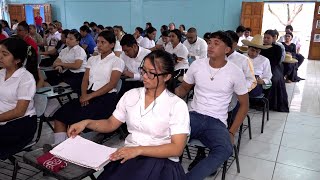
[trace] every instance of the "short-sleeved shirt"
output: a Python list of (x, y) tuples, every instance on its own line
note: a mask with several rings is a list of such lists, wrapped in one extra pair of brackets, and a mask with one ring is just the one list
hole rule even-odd
[(43, 20), (43, 19), (40, 15), (38, 18), (38, 16), (34, 18), (35, 20), (35, 24), (37, 25), (41, 25)]
[[(190, 120), (187, 106), (185, 102), (181, 99), (167, 90), (165, 90), (145, 109), (145, 87), (130, 90), (124, 94), (118, 103), (116, 109), (113, 113), (113, 116), (120, 121), (127, 124), (127, 126), (129, 133), (125, 141), (125, 146), (156, 146), (171, 143), (171, 136), (178, 134), (190, 134)], [(179, 157), (170, 157), (169, 159), (177, 162), (179, 161)]]
[(244, 75), (241, 69), (231, 62), (227, 62), (226, 65), (221, 68), (212, 68), (209, 64), (209, 58), (203, 58), (205, 59), (200, 59), (193, 62), (184, 77), (184, 81), (189, 84), (195, 84), (194, 91), (194, 96), (192, 101), (190, 105), (190, 111), (194, 111), (221, 120), (227, 127), (227, 119), (228, 107), (231, 101), (234, 92), (238, 95), (243, 95), (248, 92)]
[(56, 44), (55, 48), (57, 52), (58, 55), (61, 51), (63, 49), (67, 47), (61, 40), (59, 42), (58, 40), (57, 46)]
[(139, 36), (136, 40), (138, 44), (139, 45), (143, 38), (142, 36)]
[(69, 47), (67, 47), (61, 50), (61, 51), (58, 58), (64, 63), (73, 63), (77, 60), (81, 60), (83, 61), (81, 66), (79, 69), (73, 70), (75, 69), (70, 69), (71, 72), (77, 73), (81, 72), (85, 72), (85, 68), (87, 63), (87, 56), (83, 48), (78, 45), (77, 45), (71, 48)]
[(179, 43), (174, 49), (171, 43), (170, 44), (168, 43), (165, 47), (165, 51), (170, 52), (168, 53), (175, 54), (177, 57), (182, 58), (183, 58), (180, 62), (176, 64), (174, 69), (175, 71), (181, 69), (187, 69), (189, 68), (188, 57), (188, 51), (186, 47), (181, 43)]
[(61, 33), (60, 33), (57, 31), (53, 34), (50, 33), (47, 39), (47, 45), (50, 46), (56, 46), (59, 40), (61, 40)]
[(148, 37), (144, 37), (139, 44), (140, 46), (145, 48), (148, 49), (155, 47), (155, 41), (154, 40), (150, 40)]
[(38, 47), (35, 41), (31, 36), (27, 35), (24, 39), (24, 40), (29, 46), (33, 47), (37, 55), (38, 53)]
[(184, 41), (183, 44), (188, 50), (190, 56), (195, 56), (197, 60), (198, 59), (205, 58), (207, 57), (207, 50), (208, 46), (206, 42), (206, 41), (199, 37), (197, 37), (196, 41), (192, 44), (190, 44), (188, 40)]
[(39, 33), (35, 33), (35, 35), (31, 36), (37, 44), (42, 43), (43, 43), (43, 39)]
[[(123, 60), (118, 57), (112, 52), (107, 56), (103, 59), (101, 59), (101, 55), (93, 56), (89, 58), (86, 68), (90, 69), (89, 74), (89, 84), (88, 89), (92, 88), (93, 92), (98, 90), (105, 85), (110, 82), (111, 75), (112, 71), (118, 71), (122, 73), (124, 69), (125, 65), (123, 61)], [(117, 89), (114, 88), (108, 93), (117, 92)]]
[(121, 52), (122, 50), (122, 48), (119, 40), (116, 40), (115, 46), (113, 51), (116, 52)]
[(90, 54), (92, 54), (94, 51), (95, 46), (96, 48), (96, 44), (93, 38), (90, 34), (87, 34), (84, 38), (83, 36), (80, 42), (80, 44), (81, 46), (85, 44), (86, 46), (87, 44), (87, 52)]
[(0, 114), (6, 112), (15, 108), (17, 104), (18, 100), (26, 100), (30, 101), (24, 116), (29, 116), (36, 115), (33, 98), (35, 94), (36, 90), (36, 83), (34, 78), (32, 74), (24, 68), (23, 67), (18, 69), (13, 73), (11, 77), (6, 80), (5, 79), (6, 73), (6, 69), (1, 69), (0, 72)]
[(142, 47), (139, 46), (139, 50), (137, 56), (138, 57), (132, 58), (128, 57), (123, 51), (119, 58), (123, 59), (124, 62), (127, 69), (134, 74), (134, 77), (132, 78), (127, 79), (129, 80), (133, 80), (137, 81), (142, 79), (141, 78), (140, 73), (138, 69), (141, 65), (141, 63), (145, 56), (149, 54), (151, 51)]

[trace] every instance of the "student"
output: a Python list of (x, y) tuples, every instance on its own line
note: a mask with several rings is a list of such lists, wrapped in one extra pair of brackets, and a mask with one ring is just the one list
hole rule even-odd
[(44, 44), (43, 38), (42, 38), (40, 34), (37, 33), (36, 26), (32, 24), (30, 25), (29, 26), (29, 33), (30, 35), (36, 43), (38, 47), (39, 46), (43, 46)]
[(135, 31), (133, 35), (135, 38), (138, 44), (139, 45), (143, 38), (142, 36), (143, 30), (141, 27), (136, 27)]
[(142, 35), (144, 38), (146, 36), (147, 32), (146, 32), (149, 27), (153, 27), (151, 22), (147, 22), (145, 25), (145, 28)]
[[(167, 45), (170, 44), (171, 44), (169, 34), (170, 36), (170, 32), (169, 30), (165, 30), (167, 31), (163, 31), (161, 34), (161, 38), (158, 40), (156, 47), (157, 45), (157, 49), (161, 49), (164, 50)], [(161, 43), (158, 43), (160, 41), (161, 39)]]
[(236, 51), (238, 40), (239, 42), (239, 38), (235, 32), (231, 30), (226, 31), (226, 32), (230, 37), (232, 41), (232, 48), (227, 55), (227, 61), (229, 61), (233, 63), (239, 67), (241, 69), (245, 76), (246, 80), (246, 85), (248, 89), (248, 93), (249, 92), (254, 88), (255, 88), (257, 84), (254, 72), (254, 69), (251, 61), (248, 57), (243, 55)]
[(179, 27), (179, 31), (180, 31), (182, 35), (181, 42), (182, 43), (186, 40), (186, 36), (187, 32), (185, 29), (185, 25), (183, 24), (182, 23)]
[(55, 24), (51, 23), (49, 25), (48, 31), (49, 29), (49, 33), (47, 38), (45, 35), (45, 42), (47, 46), (56, 46), (59, 40), (61, 40), (61, 34), (59, 33), (57, 28)]
[(93, 38), (90, 34), (91, 31), (90, 31), (89, 27), (85, 26), (81, 26), (80, 28), (80, 32), (82, 39), (81, 37), (80, 45), (87, 53), (89, 55), (93, 53), (94, 51), (95, 46), (96, 48), (96, 44)]
[(171, 24), (170, 22), (168, 26), (170, 31), (176, 29), (175, 27), (175, 23), (171, 22)]
[(46, 34), (47, 36), (49, 32), (48, 33), (49, 29), (48, 31), (48, 24), (46, 23), (42, 23), (42, 29), (39, 33), (44, 39)]
[(165, 51), (166, 51), (177, 56), (175, 68), (174, 79), (176, 80), (181, 76), (183, 76), (189, 67), (188, 58), (188, 53), (189, 53), (187, 49), (181, 42), (181, 36), (182, 38), (181, 32), (177, 29), (175, 29), (170, 31), (170, 42), (172, 42), (165, 47)]
[(55, 132), (55, 145), (63, 141), (67, 138), (67, 126), (89, 118), (99, 120), (97, 119), (107, 118), (111, 115), (116, 105), (116, 87), (124, 68), (124, 62), (120, 58), (116, 57), (112, 50), (114, 47), (116, 39), (113, 33), (109, 31), (104, 31), (99, 34), (98, 41), (98, 49), (101, 54), (90, 58), (86, 67), (86, 71), (81, 86), (81, 95), (80, 99), (76, 99), (64, 105), (55, 113), (53, 117), (55, 120), (54, 124)]
[(108, 180), (127, 179), (138, 180), (142, 179), (159, 180), (170, 179), (175, 180), (186, 179), (184, 171), (179, 161), (179, 157), (182, 153), (185, 147), (190, 128), (188, 110), (186, 103), (171, 92), (170, 86), (174, 69), (174, 63), (170, 54), (161, 50), (157, 50), (152, 52), (144, 58), (143, 66), (140, 69), (141, 76), (143, 77), (144, 87), (130, 90), (121, 99), (117, 105), (116, 109), (110, 118), (96, 121), (88, 119), (71, 126), (68, 131), (68, 135), (73, 137), (81, 132), (85, 127), (103, 133), (111, 132), (117, 129), (123, 123), (127, 123), (129, 134), (126, 139), (124, 147), (120, 148), (114, 153), (110, 157), (111, 162), (106, 165), (103, 171), (98, 178), (98, 180)]
[[(244, 39), (245, 39), (249, 41), (251, 41), (253, 37), (252, 38), (251, 33), (252, 31), (250, 27), (247, 27), (244, 33), (244, 37), (243, 35)], [(243, 40), (242, 38), (241, 42)]]
[(267, 96), (269, 100), (269, 104), (270, 110), (274, 110), (280, 112), (289, 112), (288, 97), (287, 93), (284, 79), (282, 71), (281, 64), (282, 50), (280, 46), (276, 45), (273, 41), (276, 35), (275, 31), (270, 29), (271, 30), (267, 30), (264, 34), (264, 45), (271, 45), (272, 47), (268, 49), (262, 49), (260, 54), (264, 56), (269, 59), (271, 67), (271, 70), (273, 75), (271, 80), (272, 82), (272, 86), (270, 89), (270, 91)]
[[(249, 103), (245, 78), (242, 71), (234, 64), (226, 60), (226, 54), (232, 49), (232, 41), (227, 33), (219, 31), (211, 34), (211, 36), (208, 47), (208, 58), (200, 59), (193, 62), (187, 72), (181, 85), (175, 89), (175, 93), (180, 97), (185, 97), (190, 90), (194, 87), (194, 95), (193, 100), (190, 105), (190, 116), (191, 132), (190, 139), (199, 139), (204, 145), (210, 149), (208, 157), (204, 158), (193, 168), (187, 174), (187, 179), (193, 180), (204, 179), (218, 169), (232, 154), (233, 150), (232, 145), (234, 142), (234, 136), (247, 114)], [(227, 118), (228, 116), (228, 107), (234, 92), (236, 93), (240, 106), (232, 126), (228, 128)]]
[(236, 32), (238, 36), (240, 39), (239, 43), (238, 41), (237, 43), (240, 48), (242, 46), (242, 44), (241, 40), (244, 39), (244, 33), (246, 30), (247, 29), (243, 26), (241, 25), (237, 27)]
[(168, 31), (168, 26), (166, 25), (162, 25), (160, 29), (160, 32), (161, 34), (159, 38), (156, 43), (156, 47), (158, 44), (158, 50), (161, 46), (165, 47), (165, 45), (163, 45), (164, 43), (162, 38), (162, 34), (164, 31)]
[(28, 45), (22, 40), (18, 38), (9, 38), (0, 42), (0, 68), (2, 68), (0, 71), (0, 140), (1, 144), (0, 153), (0, 159), (6, 159), (10, 156), (18, 152), (30, 142), (34, 137), (37, 127), (37, 119), (33, 100), (36, 90), (36, 80), (38, 80), (37, 61), (36, 54), (33, 48), (28, 48)]
[[(7, 38), (4, 34), (1, 33), (0, 36), (0, 41)], [(2, 26), (0, 26), (0, 32), (2, 32)]]
[(34, 20), (36, 28), (36, 32), (39, 33), (42, 29), (43, 18), (40, 16), (40, 12), (37, 12), (36, 17), (34, 17)]
[(282, 51), (281, 61), (282, 63), (285, 59), (286, 54), (284, 45), (280, 42), (278, 42), (279, 36), (279, 32), (275, 29), (274, 28), (275, 36), (273, 38), (273, 43), (274, 43), (279, 46), (281, 47)]
[(17, 36), (24, 40), (28, 45), (32, 46), (32, 49), (33, 47), (35, 51), (38, 56), (38, 47), (36, 43), (33, 38), (29, 35), (29, 25), (25, 22), (27, 21), (23, 21), (18, 24), (17, 32)]
[(142, 47), (143, 47), (152, 51), (152, 50), (156, 49), (154, 48), (155, 46), (155, 42), (154, 40), (156, 36), (157, 30), (153, 27), (149, 27), (146, 31), (146, 35), (142, 40), (139, 45)]
[(141, 65), (142, 61), (146, 55), (150, 53), (151, 51), (142, 47), (138, 45), (133, 35), (129, 34), (125, 34), (122, 39), (120, 43), (124, 52), (120, 55), (120, 57), (124, 62), (126, 67), (122, 74), (126, 79), (122, 83), (121, 91), (120, 91), (119, 95), (119, 99), (121, 98), (124, 93), (131, 89), (141, 87), (143, 86), (142, 79), (140, 75), (139, 68)]
[(207, 57), (207, 45), (206, 41), (201, 38), (197, 36), (197, 32), (196, 28), (192, 27), (190, 28), (189, 28), (186, 35), (187, 39), (187, 41), (184, 41), (183, 44), (187, 48), (189, 52), (188, 57), (189, 57), (193, 60), (205, 58)]
[(251, 41), (247, 40), (241, 40), (244, 45), (250, 47), (248, 48), (248, 52), (246, 55), (251, 59), (253, 63), (254, 71), (257, 83), (257, 86), (249, 92), (249, 96), (254, 97), (260, 96), (263, 92), (263, 88), (262, 86), (267, 84), (271, 84), (271, 80), (272, 76), (271, 67), (269, 60), (265, 57), (261, 55), (260, 56), (261, 49), (266, 49), (271, 47), (269, 46), (264, 46), (263, 43), (263, 37), (260, 35), (255, 35), (252, 39)]
[(206, 42), (208, 45), (208, 41), (209, 43), (211, 33), (209, 32), (208, 32), (204, 34), (203, 37), (203, 38)]
[(13, 19), (11, 23), (12, 27), (12, 34), (16, 34), (16, 30), (18, 25), (18, 20), (17, 19)]
[(9, 26), (8, 22), (5, 20), (1, 20), (1, 24), (3, 29), (8, 35), (9, 37), (12, 36), (12, 33)]
[(97, 42), (98, 35), (104, 30), (103, 24), (102, 26), (101, 24), (97, 26), (95, 30), (96, 30), (95, 37), (94, 36), (94, 41)]
[(116, 37), (116, 40), (120, 42), (122, 37), (126, 34), (125, 33), (122, 26), (118, 25), (116, 25), (112, 28), (114, 29), (114, 33)]
[(87, 56), (83, 48), (80, 47), (79, 44), (81, 37), (80, 33), (76, 31), (70, 31), (67, 37), (66, 41), (67, 47), (61, 50), (58, 57), (53, 64), (54, 69), (58, 70), (59, 74), (60, 72), (61, 81), (66, 83), (70, 85), (73, 90), (78, 93), (80, 92), (82, 79), (84, 74), (87, 61)]

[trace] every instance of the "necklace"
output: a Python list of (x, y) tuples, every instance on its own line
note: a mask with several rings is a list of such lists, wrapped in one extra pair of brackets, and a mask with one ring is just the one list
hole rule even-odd
[(208, 67), (209, 72), (211, 76), (210, 79), (212, 82), (214, 79), (214, 78), (220, 70), (222, 68), (219, 68), (213, 75), (211, 70), (210, 67)]

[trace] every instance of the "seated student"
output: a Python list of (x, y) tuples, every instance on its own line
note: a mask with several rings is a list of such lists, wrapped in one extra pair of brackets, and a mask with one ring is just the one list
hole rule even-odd
[(94, 41), (97, 42), (98, 35), (104, 30), (104, 29), (103, 25), (100, 24), (96, 26), (98, 27), (95, 28), (95, 34)]
[(73, 90), (78, 93), (80, 92), (82, 79), (85, 71), (85, 67), (87, 62), (87, 56), (83, 48), (80, 47), (79, 44), (81, 37), (80, 33), (76, 31), (70, 31), (67, 37), (66, 41), (67, 47), (61, 50), (58, 57), (53, 64), (53, 67), (60, 73), (61, 81), (66, 83), (70, 85)]
[(124, 63), (120, 58), (116, 57), (112, 50), (114, 47), (116, 39), (113, 33), (109, 31), (102, 31), (98, 37), (98, 50), (102, 54), (89, 58), (85, 73), (81, 87), (81, 98), (73, 100), (64, 105), (54, 114), (53, 118), (55, 119), (54, 123), (55, 133), (54, 135), (55, 139), (55, 145), (63, 141), (67, 138), (67, 126), (89, 118), (94, 120), (110, 117), (115, 108), (116, 104), (116, 87), (124, 68)]
[(42, 38), (40, 34), (37, 33), (36, 26), (32, 24), (30, 25), (29, 26), (29, 33), (30, 35), (36, 43), (38, 47), (39, 46), (43, 46), (44, 44), (43, 38)]
[(265, 46), (263, 44), (263, 37), (260, 35), (255, 35), (251, 41), (247, 40), (241, 40), (244, 45), (249, 47), (246, 55), (251, 59), (253, 63), (254, 71), (257, 83), (257, 86), (249, 92), (249, 96), (253, 97), (257, 97), (263, 93), (263, 89), (262, 85), (269, 84), (271, 84), (271, 80), (272, 76), (271, 67), (269, 60), (265, 57), (261, 55), (260, 56), (261, 49), (266, 49), (271, 47)]
[(246, 40), (250, 41), (254, 38), (251, 36), (252, 29), (249, 27), (247, 27), (244, 33), (243, 38), (241, 41), (245, 39)]
[(85, 128), (104, 133), (115, 131), (121, 124), (126, 123), (128, 127), (129, 134), (125, 141), (125, 146), (119, 149), (114, 153), (110, 157), (111, 162), (106, 165), (103, 171), (98, 178), (98, 180), (108, 180), (129, 179), (138, 180), (142, 179), (155, 180), (179, 180), (186, 179), (184, 171), (179, 161), (179, 157), (182, 153), (185, 147), (190, 128), (188, 110), (186, 103), (181, 99), (172, 93), (173, 89), (169, 89), (173, 74), (174, 68), (174, 63), (170, 54), (161, 50), (155, 50), (145, 57), (143, 65), (140, 70), (144, 83), (144, 87), (131, 90), (125, 93), (117, 105), (116, 109), (110, 118), (97, 121), (88, 119), (71, 126), (68, 131), (68, 136), (74, 136), (80, 133)]
[(61, 40), (61, 34), (59, 33), (57, 28), (55, 24), (51, 23), (49, 25), (48, 31), (49, 29), (49, 33), (47, 37), (45, 35), (44, 38), (46, 44), (44, 45), (51, 46), (56, 46), (59, 40)]
[(231, 30), (226, 31), (226, 32), (230, 37), (232, 41), (232, 48), (227, 54), (227, 61), (229, 61), (233, 63), (239, 67), (243, 72), (245, 76), (246, 80), (246, 85), (248, 89), (248, 93), (249, 92), (254, 88), (256, 87), (257, 83), (254, 72), (254, 67), (253, 69), (252, 61), (246, 56), (236, 51), (237, 46), (239, 39), (239, 38), (235, 32)]
[(182, 43), (186, 40), (186, 36), (187, 32), (185, 29), (186, 29), (184, 24), (181, 24), (179, 27), (179, 31), (180, 31), (182, 35), (181, 42)]
[(271, 79), (272, 83), (272, 87), (270, 89), (268, 95), (267, 93), (267, 97), (269, 100), (269, 104), (270, 110), (273, 110), (281, 112), (289, 112), (288, 99), (285, 83), (282, 71), (281, 64), (282, 50), (280, 46), (276, 45), (273, 41), (276, 35), (275, 31), (270, 29), (271, 30), (267, 30), (264, 34), (264, 45), (270, 45), (273, 47), (266, 49), (262, 49), (260, 54), (265, 57), (269, 59), (271, 67), (271, 70), (273, 75)]
[[(157, 49), (159, 49), (164, 50), (167, 45), (170, 44), (171, 44), (169, 34), (170, 36), (170, 31), (166, 30), (161, 33), (161, 37), (158, 41), (156, 47), (157, 45)], [(158, 44), (158, 43), (160, 40), (161, 38), (161, 43)]]
[(36, 43), (33, 39), (29, 34), (29, 25), (25, 22), (27, 21), (23, 21), (18, 24), (17, 32), (17, 36), (21, 38), (22, 39), (35, 50), (37, 55), (38, 55), (38, 47)]
[(205, 58), (207, 57), (207, 45), (206, 41), (201, 38), (197, 36), (197, 32), (196, 28), (192, 27), (190, 28), (189, 28), (186, 35), (187, 41), (184, 41), (183, 44), (188, 49), (189, 53), (189, 58), (191, 58), (193, 60)]
[(143, 30), (141, 27), (136, 27), (135, 31), (133, 35), (135, 38), (138, 44), (139, 45), (143, 38), (142, 36)]
[(209, 32), (208, 32), (204, 34), (203, 38), (206, 42), (208, 45), (208, 41), (209, 43), (211, 33)]
[[(0, 33), (0, 41), (7, 38), (4, 34)], [(0, 32), (4, 31), (3, 30), (1, 24), (0, 27)]]
[(80, 28), (80, 32), (82, 39), (81, 37), (80, 45), (86, 52), (89, 55), (93, 53), (94, 51), (95, 46), (96, 48), (96, 44), (93, 38), (90, 34), (91, 30), (90, 31), (89, 27), (85, 26), (81, 26)]
[(243, 45), (241, 41), (244, 39), (244, 34), (246, 30), (247, 29), (243, 26), (241, 25), (237, 27), (236, 32), (240, 40), (238, 41), (237, 45), (240, 47)]
[(118, 95), (120, 99), (124, 93), (131, 89), (141, 87), (143, 86), (142, 79), (140, 75), (139, 68), (141, 65), (142, 61), (146, 55), (150, 53), (151, 51), (142, 47), (138, 46), (138, 45), (133, 35), (129, 34), (125, 34), (122, 38), (120, 43), (124, 52), (120, 55), (120, 58), (124, 61), (125, 65), (125, 69), (122, 74), (126, 79), (122, 81), (122, 85), (121, 90)]
[(116, 40), (120, 42), (122, 38), (126, 33), (124, 32), (123, 27), (119, 25), (116, 25), (112, 28), (114, 29), (114, 33), (116, 37)]
[[(175, 93), (180, 97), (184, 97), (194, 86), (194, 96), (189, 108), (191, 129), (190, 139), (199, 139), (204, 145), (210, 149), (209, 155), (201, 161), (187, 173), (187, 178), (191, 180), (200, 179), (204, 179), (218, 169), (232, 154), (233, 150), (232, 145), (234, 142), (234, 136), (247, 114), (249, 103), (245, 78), (243, 72), (234, 64), (226, 60), (226, 54), (232, 49), (232, 41), (227, 33), (219, 31), (211, 34), (210, 41), (208, 47), (208, 58), (200, 59), (193, 62), (187, 72), (181, 85), (175, 89)], [(228, 131), (228, 125), (227, 121), (229, 104), (234, 93), (236, 93), (239, 101), (240, 106), (238, 112), (232, 125)]]
[(69, 34), (70, 30), (66, 29), (64, 29), (61, 34), (61, 41), (60, 39), (55, 47), (55, 48), (49, 50), (44, 52), (40, 52), (40, 55), (46, 55), (50, 57), (42, 60), (41, 59), (40, 66), (51, 66), (56, 59), (58, 58), (59, 54), (63, 48), (67, 47), (66, 42), (67, 35)]
[(153, 27), (149, 27), (146, 31), (146, 35), (142, 40), (139, 45), (144, 48), (148, 49), (152, 51), (153, 50), (155, 50), (155, 42), (154, 40), (156, 36), (157, 30)]
[(0, 140), (1, 144), (0, 153), (0, 159), (5, 159), (18, 152), (30, 142), (34, 137), (37, 127), (37, 119), (33, 100), (36, 90), (36, 80), (38, 79), (37, 62), (36, 54), (33, 48), (28, 48), (28, 45), (23, 40), (16, 38), (9, 38), (0, 42), (0, 88)]
[(12, 33), (10, 29), (9, 25), (7, 21), (2, 19), (1, 22), (2, 27), (4, 31), (8, 34), (9, 37), (12, 36)]
[(175, 29), (170, 31), (170, 41), (171, 43), (166, 45), (165, 50), (166, 51), (177, 56), (175, 68), (174, 77), (172, 77), (176, 80), (181, 76), (183, 76), (189, 67), (188, 58), (188, 51), (186, 47), (181, 43), (181, 32), (177, 29)]
[[(302, 79), (297, 75), (298, 67), (299, 67), (298, 62), (296, 63), (283, 63), (284, 71), (283, 70), (284, 77), (287, 83), (296, 82), (298, 82)], [(285, 37), (285, 41), (283, 42), (282, 43), (285, 48), (286, 54), (293, 56), (291, 57), (297, 59), (296, 46), (295, 44), (291, 42), (293, 38), (293, 34), (291, 33), (286, 33)]]
[(279, 32), (275, 29), (274, 28), (275, 36), (273, 38), (273, 43), (274, 43), (279, 46), (281, 47), (282, 51), (281, 61), (282, 63), (285, 59), (286, 54), (284, 45), (280, 42), (277, 41), (279, 37)]

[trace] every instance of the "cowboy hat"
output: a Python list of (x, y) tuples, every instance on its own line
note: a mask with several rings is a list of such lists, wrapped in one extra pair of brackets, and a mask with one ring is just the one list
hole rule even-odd
[(299, 61), (291, 56), (293, 55), (287, 54), (285, 56), (285, 61), (284, 59), (283, 63), (296, 63)]
[(246, 46), (253, 47), (261, 49), (267, 49), (273, 46), (269, 45), (263, 45), (263, 37), (260, 35), (255, 35), (251, 41), (247, 40), (246, 39), (242, 40), (242, 43)]
[(238, 50), (243, 53), (247, 53), (248, 49), (248, 46), (241, 46), (241, 48), (240, 46)]

